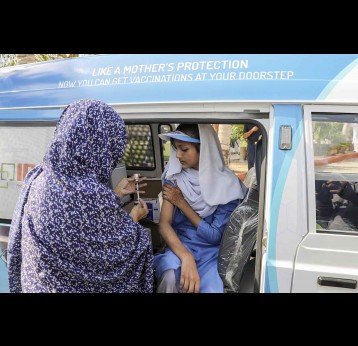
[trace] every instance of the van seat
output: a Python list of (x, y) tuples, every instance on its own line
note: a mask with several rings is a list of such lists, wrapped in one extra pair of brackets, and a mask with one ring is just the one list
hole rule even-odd
[[(252, 270), (248, 273), (246, 266), (250, 258), (256, 242), (258, 221), (258, 211), (259, 193), (254, 172), (250, 178), (249, 188), (241, 204), (238, 205), (231, 215), (224, 231), (220, 246), (218, 262), (218, 271), (220, 276), (223, 281), (226, 292), (239, 292), (242, 278), (246, 270), (245, 277), (252, 276)], [(255, 258), (250, 266), (254, 268)], [(244, 291), (250, 291), (247, 287)], [(252, 288), (254, 283), (252, 280)]]
[(251, 180), (254, 183), (256, 183), (256, 172), (255, 167), (251, 167), (249, 171), (248, 171), (244, 180), (243, 181), (244, 184), (248, 189), (251, 185)]

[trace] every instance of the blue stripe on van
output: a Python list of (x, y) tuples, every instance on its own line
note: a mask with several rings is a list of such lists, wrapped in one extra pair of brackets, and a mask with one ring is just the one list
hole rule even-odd
[[(1, 255), (0, 258), (0, 293), (9, 293), (8, 276), (6, 264)], [(1, 248), (0, 250), (0, 256), (1, 254)]]
[(317, 100), (325, 100), (332, 90), (337, 84), (337, 83), (345, 77), (353, 68), (357, 66), (358, 62), (358, 59), (356, 59), (349, 65), (345, 68), (333, 79), (332, 79), (320, 94), (317, 98)]
[(57, 122), (61, 114), (64, 109), (64, 107), (60, 109), (27, 109), (5, 110), (0, 110), (0, 121), (53, 121)]
[[(274, 105), (274, 134), (273, 165), (272, 180), (271, 184), (272, 188), (272, 195), (270, 211), (268, 218), (268, 228), (269, 232), (265, 281), (265, 292), (279, 292), (276, 268), (276, 244), (278, 220), (284, 187), (291, 164), (300, 141), (303, 140), (303, 124), (302, 109), (300, 105)], [(281, 125), (288, 125), (292, 126), (292, 150), (279, 150), (279, 129)]]

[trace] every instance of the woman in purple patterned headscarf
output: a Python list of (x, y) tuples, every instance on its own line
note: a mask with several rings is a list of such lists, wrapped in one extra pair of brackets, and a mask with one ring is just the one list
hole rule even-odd
[[(122, 156), (126, 145), (126, 129), (123, 121), (117, 112), (105, 103), (95, 100), (79, 100), (69, 105), (62, 114), (56, 128), (53, 140), (42, 163), (35, 167), (27, 176), (19, 198), (11, 225), (8, 249), (8, 269), (10, 292), (153, 292), (153, 257), (149, 235), (137, 221), (148, 213), (144, 202), (132, 209), (130, 215), (121, 208), (120, 198), (107, 186), (111, 173)], [(123, 197), (130, 189), (126, 188), (116, 193)]]

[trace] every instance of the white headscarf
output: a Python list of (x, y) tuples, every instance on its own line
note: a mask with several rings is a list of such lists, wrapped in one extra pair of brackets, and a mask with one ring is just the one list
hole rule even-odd
[(217, 134), (210, 124), (199, 124), (200, 146), (199, 171), (191, 168), (183, 169), (181, 163), (176, 157), (176, 152), (171, 146), (170, 151), (170, 157), (162, 176), (162, 179), (176, 180), (178, 186), (189, 204), (200, 217), (204, 218), (212, 214), (216, 209), (218, 205), (222, 205), (236, 199), (243, 199), (246, 189), (237, 176), (225, 165), (220, 143)]

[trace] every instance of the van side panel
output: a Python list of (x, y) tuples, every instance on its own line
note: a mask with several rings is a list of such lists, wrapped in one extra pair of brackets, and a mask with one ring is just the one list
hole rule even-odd
[[(270, 54), (266, 55), (244, 54), (218, 54), (214, 55), (176, 54), (149, 55), (110, 54), (95, 56), (64, 59), (35, 64), (14, 66), (0, 69), (0, 108), (50, 106), (58, 105), (65, 106), (79, 98), (96, 98), (110, 104), (221, 101), (273, 100), (298, 101), (316, 100), (320, 94), (323, 100), (326, 94), (323, 90), (331, 90), (331, 81), (343, 70), (356, 62), (358, 56), (354, 54)], [(358, 88), (357, 79), (343, 85), (352, 89), (348, 97), (355, 95)], [(340, 93), (341, 101), (347, 100), (347, 95)]]
[[(269, 159), (268, 166), (268, 184), (271, 192), (267, 207), (266, 221), (268, 232), (268, 243), (264, 292), (290, 292), (296, 250), (304, 234), (308, 233), (307, 218), (306, 181), (305, 174), (305, 157), (303, 131), (303, 114), (301, 105), (274, 105), (274, 114), (273, 131), (269, 131), (272, 137), (269, 143), (268, 155)], [(288, 125), (292, 127), (292, 150), (279, 150), (280, 130), (281, 125)]]
[[(20, 121), (32, 122), (32, 126), (34, 121), (52, 121), (57, 122), (64, 108), (64, 107), (51, 108), (53, 109), (48, 108), (26, 109), (10, 109), (0, 110), (0, 122), (3, 122), (11, 121), (15, 122)], [(6, 123), (2, 124), (0, 123), (0, 125), (4, 125)]]
[(356, 102), (357, 98), (357, 93), (356, 82), (358, 79), (358, 59), (356, 59), (346, 67), (339, 72), (328, 84), (322, 91), (318, 97), (317, 100), (339, 101), (343, 99), (347, 101)]

